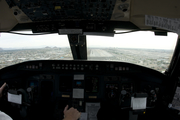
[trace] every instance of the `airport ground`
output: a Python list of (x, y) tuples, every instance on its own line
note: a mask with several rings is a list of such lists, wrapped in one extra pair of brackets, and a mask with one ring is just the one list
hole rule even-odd
[[(118, 48), (90, 48), (87, 50), (88, 60), (108, 61), (116, 61), (132, 63), (154, 69), (161, 72), (166, 70), (168, 67), (172, 57), (173, 51), (169, 50), (162, 50), (142, 49), (138, 49)], [(49, 48), (33, 49), (11, 50), (4, 50), (0, 51), (0, 69), (5, 67), (11, 65), (19, 63), (26, 61), (35, 60), (73, 60), (70, 48), (56, 48), (58, 47), (53, 48), (47, 47)]]

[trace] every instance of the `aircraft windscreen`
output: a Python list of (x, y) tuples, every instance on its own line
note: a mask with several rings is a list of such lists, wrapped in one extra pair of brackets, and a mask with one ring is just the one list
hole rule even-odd
[(117, 34), (116, 33), (114, 37), (107, 37), (91, 36), (87, 36), (88, 57), (88, 60), (112, 61), (118, 61), (132, 63), (138, 65), (144, 66), (161, 72), (165, 71), (168, 67), (170, 63), (176, 44), (178, 35), (174, 33), (168, 33), (168, 36), (156, 36), (155, 37), (154, 32), (144, 31), (140, 31), (138, 32), (129, 33), (123, 34)]
[[(40, 35), (21, 35), (6, 33), (1, 33), (0, 38), (0, 69), (5, 67), (8, 66), (19, 63), (32, 60), (73, 60), (73, 59), (72, 55), (67, 36), (65, 35), (52, 34)], [(32, 32), (24, 32), (20, 31), (19, 33), (28, 34), (32, 34)]]
[[(140, 31), (142, 32), (137, 32), (125, 34), (117, 34), (113, 37), (91, 36), (87, 36), (87, 52), (88, 60), (109, 61), (115, 61), (126, 62), (135, 64), (147, 67), (161, 72), (166, 70), (170, 63), (175, 47), (177, 39), (177, 34), (173, 33), (168, 33), (168, 36), (155, 36), (153, 32), (144, 32)], [(71, 50), (69, 44), (67, 35), (50, 34), (42, 35), (19, 35), (7, 33), (0, 33), (0, 69), (8, 66), (26, 61), (35, 60), (73, 60)], [(28, 34), (32, 32), (22, 32)]]

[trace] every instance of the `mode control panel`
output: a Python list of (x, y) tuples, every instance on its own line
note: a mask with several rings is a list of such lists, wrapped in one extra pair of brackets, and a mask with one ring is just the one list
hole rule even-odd
[(77, 71), (91, 70), (99, 70), (99, 65), (97, 64), (93, 65), (95, 64), (89, 64), (91, 65), (87, 64), (52, 64), (52, 69), (55, 70), (70, 70), (74, 71), (79, 70)]
[(112, 73), (116, 73), (123, 72), (121, 73), (136, 72), (141, 72), (140, 69), (134, 68), (132, 64), (126, 64), (118, 62), (111, 63), (104, 61), (105, 62), (87, 61), (60, 61), (50, 60), (47, 62), (48, 61), (43, 61), (37, 62), (39, 61), (33, 62), (24, 62), (25, 64), (18, 66), (18, 70), (31, 70), (36, 71), (40, 70), (51, 71), (56, 71), (67, 72), (65, 71), (73, 72), (71, 71), (80, 72), (92, 72), (97, 73), (95, 72), (102, 73), (107, 72)]

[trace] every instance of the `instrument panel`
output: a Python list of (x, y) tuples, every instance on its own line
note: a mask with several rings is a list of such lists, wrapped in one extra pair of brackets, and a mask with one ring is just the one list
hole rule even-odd
[[(98, 119), (102, 119), (100, 116), (105, 113), (107, 109), (113, 109), (110, 111), (117, 110), (113, 112), (116, 113), (118, 109), (118, 111), (123, 111), (132, 110), (131, 103), (131, 97), (138, 93), (139, 94), (146, 94), (147, 102), (146, 109), (152, 109), (157, 107), (158, 105), (161, 106), (165, 95), (166, 86), (168, 79), (163, 74), (145, 67), (138, 66), (133, 64), (117, 62), (84, 61), (50, 61), (31, 61), (22, 63), (2, 69), (0, 73), (0, 84), (3, 84), (5, 81), (8, 85), (8, 90), (13, 90), (18, 92), (22, 94), (22, 104), (20, 105), (8, 102), (4, 105), (10, 104), (10, 106), (20, 111), (18, 119), (20, 118), (24, 118), (35, 119), (31, 116), (36, 116), (37, 119), (41, 118), (48, 119), (63, 119), (63, 109), (67, 104), (71, 107), (75, 107), (81, 112), (87, 112), (87, 103), (96, 103), (100, 104), (100, 108), (98, 112), (95, 117), (98, 117)], [(121, 112), (122, 116), (126, 115)], [(108, 116), (112, 116), (113, 113)], [(13, 117), (13, 113), (11, 113)]]

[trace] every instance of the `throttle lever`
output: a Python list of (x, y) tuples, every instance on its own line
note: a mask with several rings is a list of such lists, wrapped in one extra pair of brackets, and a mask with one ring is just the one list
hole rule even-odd
[(6, 85), (2, 92), (2, 98), (3, 100), (7, 100), (7, 93), (9, 89), (9, 86), (6, 82)]
[(3, 96), (6, 96), (9, 89), (9, 85), (7, 83), (2, 93)]

